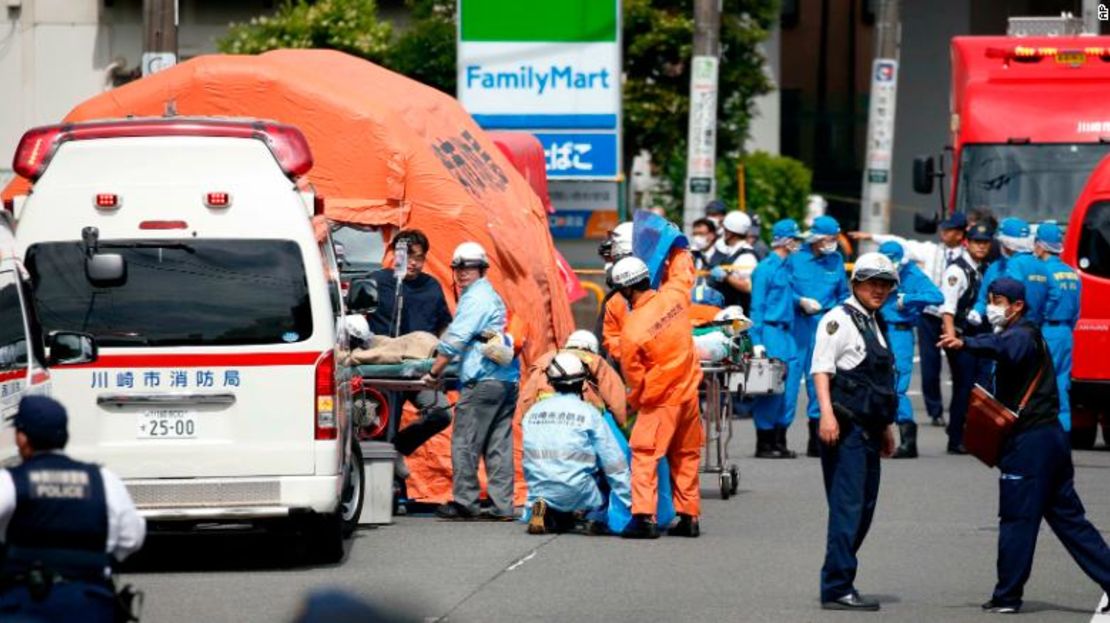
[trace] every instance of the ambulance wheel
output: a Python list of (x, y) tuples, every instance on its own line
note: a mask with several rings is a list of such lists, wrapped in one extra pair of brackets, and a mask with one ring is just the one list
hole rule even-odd
[(360, 445), (357, 441), (353, 441), (348, 472), (339, 509), (342, 526), (342, 534), (344, 538), (350, 537), (357, 527), (365, 496), (364, 465)]
[(731, 478), (729, 473), (725, 472), (720, 474), (720, 487), (721, 499), (726, 500), (730, 498), (732, 490)]
[(738, 466), (734, 465), (729, 466), (730, 484), (730, 493), (734, 495), (738, 492), (738, 488), (740, 479), (740, 472)]

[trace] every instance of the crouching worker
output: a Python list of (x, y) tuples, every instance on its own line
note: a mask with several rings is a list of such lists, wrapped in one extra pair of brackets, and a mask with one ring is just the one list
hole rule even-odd
[(541, 356), (532, 364), (528, 378), (521, 390), (520, 409), (525, 413), (538, 401), (550, 396), (555, 392), (548, 380), (548, 367), (557, 355), (564, 352), (577, 356), (582, 362), (586, 370), (587, 377), (583, 387), (582, 397), (585, 401), (599, 410), (608, 411), (619, 426), (624, 427), (627, 419), (625, 390), (620, 376), (605, 359), (601, 357), (598, 339), (592, 332), (584, 330), (577, 330), (570, 335), (561, 351), (551, 351)]
[(523, 471), (528, 485), (530, 516), (527, 531), (531, 534), (572, 531), (579, 521), (585, 521), (589, 533), (598, 534), (606, 532), (607, 489), (611, 491), (626, 507), (631, 505), (630, 466), (610, 427), (599, 410), (583, 399), (583, 393), (589, 374), (581, 359), (573, 353), (563, 352), (554, 357), (546, 370), (546, 377), (555, 393), (537, 402), (523, 417)]
[(120, 478), (102, 467), (73, 460), (61, 452), (68, 441), (67, 414), (61, 404), (47, 397), (33, 396), (22, 399), (14, 421), (16, 443), (22, 463), (0, 472), (0, 534), (6, 551), (0, 571), (0, 620), (110, 622), (117, 620), (117, 599), (111, 577), (111, 565), (137, 551), (144, 541), (146, 528)]

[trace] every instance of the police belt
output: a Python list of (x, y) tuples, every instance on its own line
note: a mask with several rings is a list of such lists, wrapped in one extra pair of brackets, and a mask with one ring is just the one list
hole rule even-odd
[(86, 550), (8, 546), (0, 576), (5, 584), (11, 583), (22, 584), (37, 575), (50, 577), (52, 581), (62, 580), (66, 581), (110, 584), (106, 571), (111, 563), (107, 553)]

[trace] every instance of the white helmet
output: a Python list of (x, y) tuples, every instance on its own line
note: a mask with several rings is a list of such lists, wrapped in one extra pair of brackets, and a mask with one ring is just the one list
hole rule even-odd
[(613, 256), (619, 258), (633, 254), (633, 223), (630, 221), (619, 223), (612, 231), (611, 238), (613, 242)]
[(890, 258), (883, 254), (876, 252), (870, 252), (862, 255), (855, 262), (851, 277), (853, 282), (861, 282), (873, 279), (885, 280), (897, 284), (899, 280), (898, 270)]
[(746, 213), (739, 211), (730, 211), (725, 216), (722, 225), (725, 231), (736, 235), (746, 236), (751, 228), (752, 223), (751, 219)]
[(650, 273), (646, 264), (641, 260), (634, 256), (628, 256), (617, 261), (613, 266), (610, 272), (610, 282), (616, 288), (628, 287), (649, 279)]
[(587, 377), (587, 371), (581, 359), (572, 353), (562, 352), (556, 355), (546, 369), (546, 375), (550, 384), (557, 388), (561, 385), (570, 385), (584, 381)]
[(487, 255), (485, 250), (479, 243), (473, 242), (463, 242), (457, 246), (453, 254), (451, 264), (451, 268), (488, 268), (489, 264)]
[(596, 354), (600, 351), (598, 339), (593, 333), (587, 330), (576, 330), (569, 335), (564, 347), (568, 349), (575, 349), (587, 351)]

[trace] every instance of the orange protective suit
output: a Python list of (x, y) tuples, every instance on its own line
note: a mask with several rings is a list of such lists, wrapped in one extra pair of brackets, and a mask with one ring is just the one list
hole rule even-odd
[[(629, 311), (627, 301), (622, 296), (613, 296), (605, 304), (602, 332), (602, 345), (613, 361), (621, 361), (621, 332)], [(685, 249), (674, 248), (669, 254), (667, 267), (661, 283), (664, 285), (674, 279), (694, 270), (693, 258)], [(689, 300), (693, 284), (692, 278), (686, 294)], [(699, 305), (696, 307), (711, 309), (714, 315), (718, 310), (709, 306)]]
[[(621, 378), (608, 362), (598, 355), (588, 351), (576, 349), (566, 349), (562, 352), (571, 352), (580, 358), (591, 376), (584, 386), (584, 400), (600, 410), (608, 410), (619, 425), (624, 426), (627, 420), (627, 412), (625, 390)], [(520, 411), (526, 413), (539, 399), (551, 395), (554, 391), (547, 379), (546, 369), (559, 351), (549, 351), (532, 363), (520, 393)]]
[(674, 483), (674, 503), (676, 512), (697, 517), (700, 513), (700, 496), (698, 474), (703, 436), (700, 420), (698, 390), (702, 374), (690, 327), (690, 294), (695, 275), (692, 259), (686, 250), (675, 250), (669, 259), (668, 278), (658, 291), (649, 291), (641, 296), (627, 316), (621, 334), (621, 367), (628, 390), (629, 407), (639, 413), (630, 441), (632, 452), (632, 514), (653, 514), (657, 504), (657, 462), (664, 456), (668, 458)]

